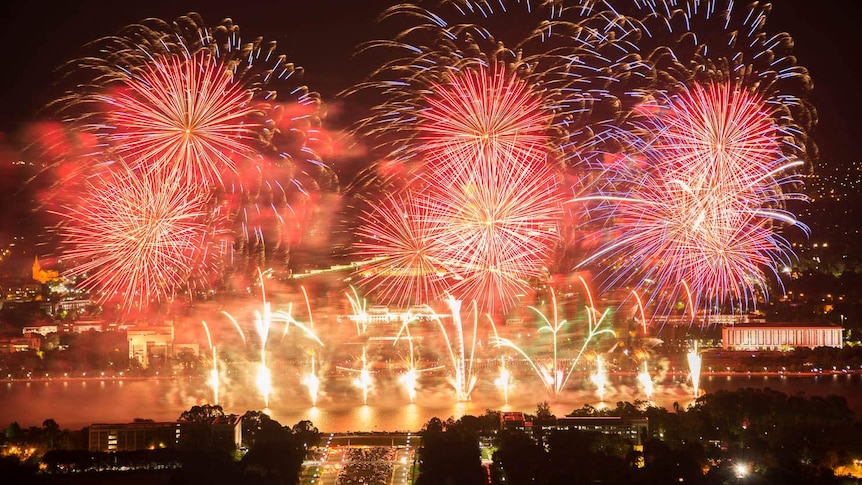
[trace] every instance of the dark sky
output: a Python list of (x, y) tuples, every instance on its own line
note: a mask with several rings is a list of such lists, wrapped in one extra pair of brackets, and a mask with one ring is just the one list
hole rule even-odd
[(268, 40), (277, 40), (279, 53), (306, 69), (306, 80), (310, 87), (324, 94), (345, 87), (346, 77), (338, 75), (358, 43), (370, 39), (368, 33), (376, 25), (375, 18), (392, 1), (382, 0), (289, 0), (267, 1), (253, 0), (244, 2), (215, 0), (128, 2), (97, 0), (59, 2), (49, 8), (45, 2), (25, 0), (8, 0), (0, 8), (6, 21), (2, 34), (7, 55), (5, 61), (6, 70), (0, 78), (0, 93), (3, 97), (1, 128), (7, 132), (35, 113), (38, 108), (51, 99), (50, 84), (58, 79), (54, 71), (63, 62), (76, 57), (85, 43), (115, 33), (123, 27), (149, 17), (171, 20), (192, 11), (199, 12), (207, 24), (214, 25), (227, 16), (240, 26), (244, 39), (250, 40), (259, 35)]

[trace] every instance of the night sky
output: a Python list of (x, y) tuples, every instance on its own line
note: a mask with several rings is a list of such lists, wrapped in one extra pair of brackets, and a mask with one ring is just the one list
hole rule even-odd
[[(150, 16), (170, 20), (189, 11), (198, 11), (210, 25), (229, 16), (240, 26), (245, 37), (260, 35), (279, 42), (279, 52), (305, 68), (308, 86), (328, 97), (358, 79), (362, 69), (350, 57), (357, 44), (376, 37), (376, 17), (385, 7), (394, 3), (390, 0), (338, 0), (220, 1), (122, 2), (99, 0), (49, 3), (29, 0), (6, 0), (0, 8), (6, 21), (1, 33), (5, 45), (4, 72), (0, 79), (1, 110), (0, 131), (8, 134), (33, 117), (52, 95), (51, 86), (56, 79), (54, 71), (62, 62), (74, 58), (83, 44), (118, 31), (121, 27)], [(775, 0), (767, 25), (768, 32), (788, 31), (795, 40), (798, 63), (811, 71), (815, 84), (814, 100), (820, 119), (815, 135), (824, 163), (834, 163), (862, 160), (862, 144), (855, 141), (856, 129), (862, 106), (855, 72), (862, 54), (862, 3), (855, 0)]]
[[(31, 0), (6, 0), (0, 8), (6, 21), (1, 32), (5, 53), (0, 84), (0, 150), (0, 158), (14, 157), (14, 146), (21, 128), (37, 118), (39, 109), (59, 93), (51, 85), (58, 80), (55, 71), (62, 63), (79, 55), (84, 44), (116, 32), (124, 26), (149, 17), (171, 20), (190, 11), (198, 11), (209, 25), (226, 17), (233, 18), (247, 40), (258, 35), (278, 41), (278, 51), (306, 69), (306, 84), (323, 95), (328, 103), (338, 91), (358, 82), (369, 70), (350, 57), (358, 44), (382, 36), (376, 16), (394, 2), (385, 0), (333, 0), (221, 1), (122, 2), (99, 0), (51, 3)], [(789, 32), (795, 41), (798, 64), (810, 69), (815, 85), (813, 100), (820, 120), (813, 136), (820, 149), (820, 165), (835, 166), (862, 160), (862, 143), (858, 142), (858, 122), (862, 108), (862, 101), (855, 72), (862, 54), (862, 2), (855, 0), (774, 0), (772, 13), (767, 20), (767, 32)], [(9, 230), (10, 190), (0, 183), (5, 221), (0, 230)]]

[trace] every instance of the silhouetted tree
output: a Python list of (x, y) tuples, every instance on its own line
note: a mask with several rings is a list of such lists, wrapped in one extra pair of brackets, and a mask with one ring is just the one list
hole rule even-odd
[(17, 421), (13, 421), (5, 430), (5, 436), (7, 441), (14, 443), (21, 439), (23, 435), (23, 431)]
[(264, 412), (249, 410), (242, 416), (243, 442), (247, 448), (252, 449), (257, 443), (274, 442), (287, 439), (286, 435), (292, 434), (292, 429), (283, 426)]
[(479, 446), (479, 435), (474, 431), (475, 426), (471, 425), (463, 426), (460, 422), (450, 420), (445, 423), (435, 417), (428, 422), (422, 432), (422, 444), (418, 451), (419, 475), (416, 484), (421, 485), (452, 484), (467, 485), (484, 483), (484, 474), (481, 462), (481, 454)]
[(307, 456), (308, 449), (316, 446), (321, 442), (320, 433), (317, 427), (315, 427), (311, 421), (306, 420), (302, 420), (293, 426), (292, 433), (303, 446), (305, 452), (305, 456)]
[(495, 477), (495, 483), (522, 484), (535, 484), (539, 485), (547, 483), (546, 471), (548, 463), (548, 458), (547, 454), (540, 444), (531, 436), (523, 432), (517, 431), (506, 433), (500, 440), (500, 445), (493, 455), (493, 466), (502, 471), (502, 476)]
[(54, 419), (47, 419), (43, 421), (43, 427), (42, 431), (45, 441), (46, 449), (50, 450), (55, 449), (59, 446), (61, 431), (60, 427)]
[(241, 464), (245, 478), (242, 483), (246, 483), (248, 478), (262, 480), (268, 483), (273, 483), (281, 485), (294, 485), (299, 483), (302, 465), (305, 454), (304, 446), (292, 434), (286, 433), (280, 440), (259, 442), (253, 446), (243, 458)]
[(188, 422), (205, 423), (210, 423), (214, 418), (226, 416), (221, 405), (214, 405), (206, 404), (204, 405), (195, 405), (187, 411), (183, 411), (177, 420)]

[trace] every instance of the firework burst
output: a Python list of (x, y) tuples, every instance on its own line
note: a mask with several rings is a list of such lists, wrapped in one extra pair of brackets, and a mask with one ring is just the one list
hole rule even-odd
[[(608, 182), (602, 194), (575, 199), (582, 202), (599, 202), (594, 215), (611, 225), (606, 244), (585, 260), (583, 265), (602, 260), (607, 272), (607, 281), (614, 285), (633, 283), (652, 292), (653, 298), (673, 299), (682, 292), (682, 284), (690, 291), (697, 309), (717, 310), (726, 300), (741, 309), (767, 295), (766, 271), (775, 272), (792, 254), (790, 246), (774, 229), (781, 225), (795, 225), (805, 229), (790, 213), (780, 209), (786, 201), (801, 196), (783, 189), (796, 181), (790, 171), (802, 162), (786, 157), (781, 149), (781, 134), (764, 99), (729, 84), (693, 88), (677, 96), (668, 96), (649, 111), (642, 131), (634, 134), (637, 151), (647, 163), (620, 163), (606, 173)], [(670, 312), (670, 306), (658, 309), (659, 314)]]
[(366, 214), (363, 218), (365, 222), (358, 232), (359, 242), (355, 245), (358, 256), (372, 259), (361, 271), (363, 284), (379, 301), (397, 304), (402, 307), (423, 304), (438, 299), (448, 287), (445, 277), (448, 272), (444, 261), (438, 259), (441, 252), (439, 234), (444, 230), (436, 226), (434, 220), (426, 211), (427, 204), (423, 204), (409, 193), (405, 197), (389, 196), (385, 202), (377, 206), (375, 212)]
[[(258, 266), (271, 267), (279, 274), (289, 271), (291, 251), (312, 236), (319, 245), (328, 233), (320, 227), (328, 221), (321, 204), (337, 187), (337, 177), (322, 160), (329, 147), (329, 137), (321, 127), (325, 109), (318, 94), (299, 83), (304, 70), (276, 52), (276, 43), (258, 38), (244, 43), (239, 28), (229, 18), (214, 26), (207, 26), (198, 14), (190, 13), (170, 22), (159, 19), (147, 19), (122, 29), (117, 35), (97, 40), (87, 47), (95, 53), (70, 62), (64, 72), (73, 88), (50, 105), (66, 128), (86, 133), (98, 139), (94, 153), (76, 158), (84, 166), (73, 173), (88, 176), (98, 169), (97, 160), (122, 157), (136, 169), (160, 171), (173, 170), (182, 174), (182, 183), (207, 187), (219, 200), (219, 209), (231, 240), (226, 246), (221, 267), (223, 284), (238, 278), (238, 286), (250, 286)], [(61, 178), (58, 188), (69, 181)]]
[[(515, 77), (479, 67), (450, 75), (449, 84), (436, 86), (427, 101), (429, 107), (417, 128), (425, 142), (421, 152), (427, 163), (408, 187), (416, 187), (407, 193), (408, 201), (395, 204), (399, 212), (377, 220), (390, 228), (373, 223), (358, 231), (365, 241), (360, 246), (369, 256), (389, 254), (382, 264), (390, 278), (389, 289), (410, 290), (412, 299), (420, 287), (425, 296), (439, 296), (444, 283), (456, 298), (466, 301), (480, 301), (483, 309), (492, 311), (511, 307), (518, 295), (528, 290), (530, 278), (542, 278), (545, 265), (555, 245), (562, 213), (558, 174), (547, 161), (548, 151), (545, 133), (548, 121), (528, 86)], [(402, 247), (400, 260), (385, 251), (386, 246)], [(424, 281), (419, 286), (409, 281), (417, 277)]]
[(432, 85), (433, 95), (427, 97), (428, 110), (421, 112), (422, 120), (418, 128), (423, 142), (422, 150), (431, 165), (451, 162), (458, 164), (463, 161), (480, 157), (493, 157), (495, 153), (506, 153), (515, 158), (524, 158), (546, 150), (550, 119), (541, 109), (540, 99), (532, 93), (528, 86), (514, 75), (508, 76), (501, 70), (486, 72), (486, 68), (481, 67), (451, 76), (449, 85)]
[(476, 159), (450, 163), (445, 167), (456, 167), (451, 172), (443, 171), (431, 177), (439, 182), (428, 189), (429, 216), (436, 226), (443, 229), (437, 236), (440, 259), (451, 268), (457, 281), (450, 290), (458, 299), (465, 301), (479, 301), (483, 310), (489, 311), (510, 308), (520, 294), (528, 290), (530, 279), (541, 279), (545, 274), (544, 266), (549, 259), (558, 236), (558, 224), (562, 216), (561, 196), (558, 191), (558, 180), (553, 169), (536, 157), (516, 158), (506, 153), (497, 153), (496, 157), (483, 156)]
[(813, 84), (807, 68), (797, 64), (797, 58), (793, 53), (794, 41), (787, 32), (771, 33), (767, 28), (771, 5), (759, 2), (742, 5), (730, 0), (663, 0), (646, 2), (635, 2), (618, 8), (616, 23), (626, 26), (634, 49), (651, 69), (654, 77), (643, 94), (645, 99), (654, 99), (656, 90), (673, 94), (682, 93), (697, 85), (728, 83), (758, 95), (769, 108), (773, 121), (784, 135), (782, 149), (791, 157), (816, 159), (816, 147), (808, 136), (816, 121), (816, 111), (808, 100)]
[(209, 202), (209, 195), (198, 187), (179, 183), (173, 171), (158, 177), (155, 173), (134, 171), (124, 164), (118, 164), (89, 181), (89, 189), (77, 206), (69, 206), (57, 214), (63, 221), (58, 228), (65, 249), (64, 257), (74, 262), (70, 274), (86, 276), (82, 287), (98, 292), (101, 301), (116, 300), (124, 307), (146, 307), (150, 301), (172, 299), (177, 292), (187, 289), (194, 275), (207, 273), (206, 267), (213, 259), (211, 226), (213, 215)]
[(143, 169), (163, 170), (169, 168), (180, 171), (188, 183), (208, 186), (221, 182), (221, 174), (236, 172), (235, 158), (247, 158), (253, 156), (251, 138), (256, 126), (249, 119), (254, 110), (249, 98), (249, 93), (241, 84), (234, 82), (232, 73), (206, 51), (185, 58), (175, 56), (158, 58), (143, 67), (137, 75), (131, 77), (102, 97), (107, 124), (111, 129), (104, 134), (108, 142), (123, 159), (146, 161), (154, 165)]
[[(617, 118), (620, 107), (633, 106), (642, 100), (630, 79), (648, 78), (648, 68), (633, 55), (627, 42), (617, 43), (616, 39), (625, 37), (626, 31), (607, 21), (610, 14), (594, 9), (591, 1), (564, 11), (559, 2), (493, 2), (456, 0), (442, 3), (435, 12), (407, 2), (388, 9), (380, 19), (400, 21), (409, 27), (390, 38), (360, 45), (358, 54), (373, 52), (386, 59), (366, 80), (343, 92), (342, 96), (362, 95), (373, 102), (369, 114), (352, 128), (356, 138), (369, 142), (377, 162), (359, 175), (352, 188), (360, 188), (413, 174), (428, 161), (427, 143), (444, 143), (442, 136), (428, 140), (433, 131), (452, 136), (446, 145), (450, 149), (468, 142), (486, 144), (492, 136), (502, 136), (496, 141), (515, 149), (540, 144), (550, 160), (569, 159), (577, 148), (606, 141), (607, 124)], [(495, 36), (492, 24), (506, 16), (517, 18), (515, 30), (510, 23)]]

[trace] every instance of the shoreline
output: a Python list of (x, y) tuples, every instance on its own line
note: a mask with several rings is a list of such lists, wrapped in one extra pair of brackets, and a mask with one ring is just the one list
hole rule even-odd
[[(138, 381), (161, 380), (192, 380), (209, 379), (206, 375), (192, 376), (169, 375), (147, 376), (100, 376), (93, 376), (8, 377), (3, 378), (2, 382), (10, 383), (19, 382), (87, 382), (110, 381)], [(736, 371), (732, 370), (712, 371), (702, 371), (698, 374), (702, 377), (727, 377), (750, 376), (775, 377), (812, 377), (838, 375), (862, 375), (862, 369), (837, 369), (835, 370), (805, 371)], [(669, 370), (651, 373), (654, 376), (686, 377), (691, 375), (690, 371)], [(637, 377), (640, 373), (631, 371), (607, 372), (608, 377)], [(585, 373), (576, 373), (575, 375), (586, 377), (592, 375)]]

